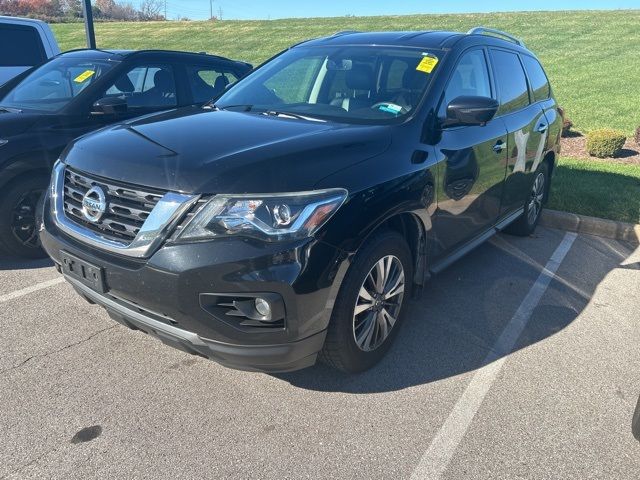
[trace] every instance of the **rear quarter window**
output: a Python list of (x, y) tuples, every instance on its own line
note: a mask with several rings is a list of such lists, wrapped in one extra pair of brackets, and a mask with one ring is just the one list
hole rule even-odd
[(42, 44), (41, 38), (37, 30), (33, 27), (21, 25), (4, 24), (0, 23), (0, 67), (31, 66), (38, 65), (47, 59), (45, 51)]
[(535, 101), (546, 100), (550, 95), (550, 86), (546, 74), (538, 61), (534, 58), (527, 55), (522, 55), (522, 59), (533, 91)]
[(203, 65), (187, 65), (187, 74), (193, 100), (196, 103), (204, 103), (218, 96), (223, 93), (226, 87), (236, 82), (239, 78), (236, 74), (221, 66)]

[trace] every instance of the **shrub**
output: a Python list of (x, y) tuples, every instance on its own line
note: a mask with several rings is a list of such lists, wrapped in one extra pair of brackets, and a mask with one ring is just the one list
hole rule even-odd
[(619, 154), (625, 144), (626, 138), (623, 132), (611, 129), (600, 129), (589, 132), (587, 136), (586, 149), (589, 154), (601, 158), (614, 157)]
[(573, 123), (569, 118), (566, 113), (565, 109), (561, 107), (558, 107), (558, 111), (560, 114), (563, 121), (562, 132), (562, 137), (566, 137), (570, 136), (570, 131), (573, 126)]
[(636, 144), (639, 146), (640, 146), (640, 126), (636, 129), (635, 134), (635, 136), (634, 136)]

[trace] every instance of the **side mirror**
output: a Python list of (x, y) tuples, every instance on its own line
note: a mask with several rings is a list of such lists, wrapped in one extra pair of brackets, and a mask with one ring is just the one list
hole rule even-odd
[(441, 127), (466, 126), (483, 125), (490, 121), (495, 115), (499, 107), (499, 103), (492, 98), (479, 96), (459, 96), (452, 100), (448, 105), (446, 111), (446, 118), (441, 123)]
[(128, 106), (126, 98), (120, 97), (105, 97), (95, 102), (92, 107), (91, 114), (94, 115), (117, 115), (122, 114), (127, 112)]

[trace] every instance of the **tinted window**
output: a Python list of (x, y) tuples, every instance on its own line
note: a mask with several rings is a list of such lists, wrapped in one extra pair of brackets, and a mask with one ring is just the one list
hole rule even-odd
[(189, 83), (193, 98), (195, 103), (204, 103), (221, 94), (227, 86), (237, 81), (237, 76), (233, 73), (229, 71), (225, 71), (221, 68), (217, 68), (210, 66), (192, 66), (187, 66), (187, 72)]
[(125, 98), (129, 107), (136, 108), (161, 108), (177, 106), (176, 86), (172, 67), (165, 65), (146, 65), (133, 68), (119, 76), (117, 80), (108, 88), (103, 96), (110, 97), (114, 96)]
[(517, 110), (529, 104), (528, 88), (525, 74), (517, 54), (499, 50), (492, 50), (491, 56), (498, 88), (498, 94), (501, 105), (498, 113), (506, 113)]
[(550, 94), (550, 87), (546, 76), (539, 62), (534, 58), (523, 54), (522, 59), (530, 81), (534, 96), (535, 102), (549, 98)]
[(84, 58), (69, 58), (62, 56), (53, 59), (37, 68), (27, 76), (0, 100), (1, 105), (27, 110), (54, 112), (64, 108), (71, 100), (90, 86), (113, 67), (114, 62), (96, 61)]
[(37, 65), (46, 60), (45, 52), (39, 35), (35, 28), (27, 26), (0, 24), (0, 62), (0, 66), (32, 66)]
[(482, 50), (474, 50), (463, 55), (455, 69), (445, 91), (444, 100), (440, 112), (440, 116), (444, 116), (446, 111), (446, 107), (451, 101), (460, 96), (475, 96), (492, 97), (490, 83), (486, 61), (484, 54)]

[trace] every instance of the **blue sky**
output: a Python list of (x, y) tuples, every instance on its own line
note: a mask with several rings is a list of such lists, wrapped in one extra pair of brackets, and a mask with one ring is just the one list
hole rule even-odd
[[(530, 10), (612, 9), (640, 8), (640, 0), (538, 0), (521, 3), (505, 0), (393, 0), (221, 0), (213, 0), (213, 11), (215, 16), (221, 7), (224, 19), (271, 19), (291, 17), (361, 15), (409, 14), (413, 13), (449, 13)], [(192, 19), (208, 19), (210, 10), (210, 0), (167, 0), (168, 17), (172, 19), (183, 15)], [(139, 4), (141, 0), (133, 0), (133, 4)], [(517, 8), (518, 3), (525, 8)]]

